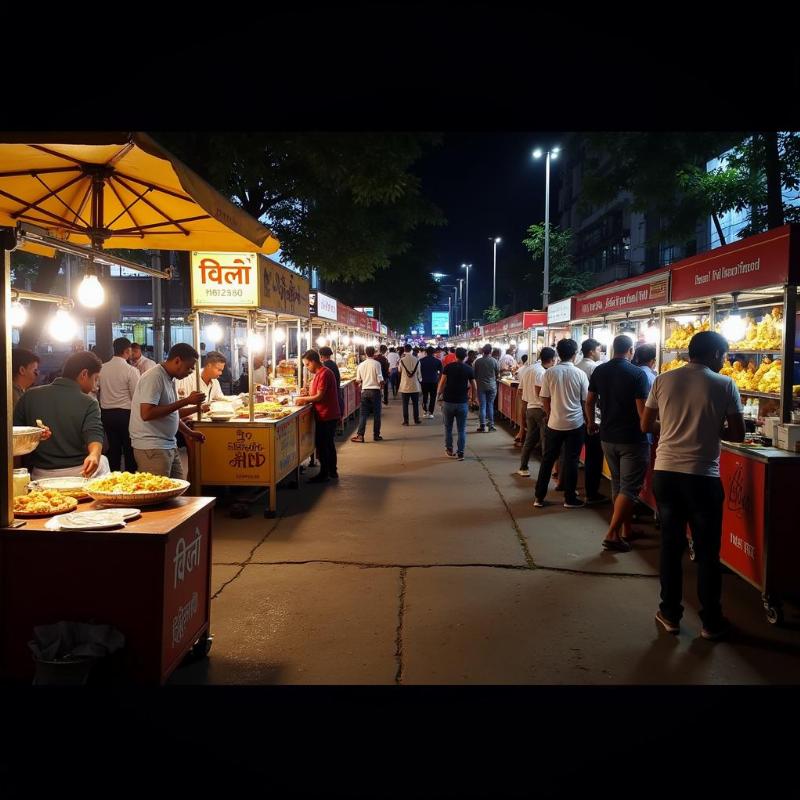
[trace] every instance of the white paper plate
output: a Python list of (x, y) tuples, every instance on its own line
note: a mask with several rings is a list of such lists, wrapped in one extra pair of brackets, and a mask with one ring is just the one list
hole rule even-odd
[(82, 512), (74, 512), (57, 516), (50, 520), (52, 530), (81, 530), (85, 531), (110, 529), (124, 527), (126, 515), (115, 509), (97, 510)]

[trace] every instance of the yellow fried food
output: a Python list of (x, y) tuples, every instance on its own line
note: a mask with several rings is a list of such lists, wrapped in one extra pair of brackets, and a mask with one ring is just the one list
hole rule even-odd
[(43, 490), (32, 492), (26, 495), (14, 497), (14, 513), (39, 514), (58, 513), (73, 510), (77, 507), (77, 500), (54, 490)]
[(147, 493), (178, 488), (182, 485), (177, 481), (167, 477), (154, 475), (148, 472), (136, 473), (122, 472), (113, 474), (93, 481), (86, 485), (86, 490), (107, 493), (124, 494)]

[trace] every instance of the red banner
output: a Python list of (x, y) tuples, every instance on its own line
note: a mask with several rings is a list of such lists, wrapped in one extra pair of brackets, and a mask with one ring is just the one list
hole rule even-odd
[(735, 291), (781, 285), (795, 281), (800, 277), (800, 249), (796, 240), (795, 247), (790, 248), (790, 242), (800, 234), (800, 227), (787, 225), (733, 243), (675, 263), (671, 268), (672, 280), (671, 297), (673, 301), (691, 300), (720, 295)]
[(645, 308), (657, 307), (667, 304), (669, 300), (669, 270), (661, 270), (631, 279), (615, 282), (576, 296), (575, 319), (584, 319)]
[(370, 327), (374, 333), (380, 334), (381, 330), (381, 326), (380, 321), (372, 317), (368, 317), (368, 323)]
[(540, 326), (545, 326), (547, 323), (547, 311), (531, 311), (529, 312), (524, 312), (523, 325), (523, 329), (527, 330), (533, 327)]
[[(337, 303), (337, 321), (341, 324), (352, 328), (356, 328), (364, 330), (374, 330), (370, 321), (372, 319), (364, 313), (344, 305), (341, 303)], [(379, 332), (379, 326), (376, 332)]]

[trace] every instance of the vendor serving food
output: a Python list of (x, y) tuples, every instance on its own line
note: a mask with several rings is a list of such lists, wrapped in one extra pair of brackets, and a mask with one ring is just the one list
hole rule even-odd
[[(206, 356), (205, 364), (200, 373), (200, 386), (197, 386), (197, 377), (193, 374), (176, 382), (177, 393), (179, 398), (186, 397), (196, 389), (205, 393), (207, 402), (202, 406), (202, 411), (208, 411), (210, 403), (216, 400), (224, 400), (225, 396), (222, 390), (218, 379), (226, 367), (226, 359), (222, 353), (215, 351), (211, 351)], [(181, 412), (181, 416), (186, 416), (193, 412), (189, 409)]]
[(14, 409), (13, 425), (36, 427), (42, 419), (53, 432), (52, 436), (43, 436), (38, 448), (24, 458), (31, 471), (32, 479), (68, 476), (88, 477), (110, 473), (107, 459), (102, 454), (104, 435), (99, 404), (89, 393), (96, 391), (102, 363), (97, 355), (91, 352), (81, 351), (69, 356), (64, 365), (62, 375), (51, 384), (32, 388), (25, 392)]
[(176, 435), (179, 429), (187, 440), (206, 441), (202, 433), (193, 431), (181, 421), (179, 412), (186, 407), (201, 405), (206, 397), (204, 392), (194, 390), (184, 398), (178, 399), (174, 380), (186, 379), (194, 370), (198, 355), (197, 351), (186, 343), (178, 343), (171, 348), (165, 361), (142, 375), (136, 387), (132, 401), (130, 429), (131, 440), (137, 465), (140, 470), (167, 477), (185, 479), (177, 445)]

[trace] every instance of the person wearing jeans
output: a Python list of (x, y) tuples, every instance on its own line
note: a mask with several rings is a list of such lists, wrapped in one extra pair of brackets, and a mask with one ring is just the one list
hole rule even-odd
[(584, 403), (587, 398), (589, 381), (585, 373), (577, 368), (573, 361), (579, 345), (573, 339), (561, 339), (556, 348), (561, 362), (545, 372), (540, 393), (547, 420), (545, 450), (536, 485), (534, 506), (539, 508), (547, 504), (545, 499), (553, 468), (560, 456), (560, 449), (564, 447), (564, 466), (559, 478), (563, 487), (565, 508), (582, 508), (585, 504), (578, 496), (576, 491), (580, 451), (584, 441), (585, 431), (585, 416)]
[(437, 387), (444, 363), (434, 356), (434, 348), (428, 347), (426, 350), (426, 356), (420, 359), (419, 365), (421, 381), (422, 397), (422, 405), (423, 415), (433, 419), (437, 393)]
[[(608, 501), (607, 497), (599, 494), (599, 490), (602, 473), (604, 454), (599, 430), (600, 416), (596, 413), (594, 419), (595, 425), (588, 425), (585, 440), (584, 478), (586, 501), (587, 505), (601, 504)], [(577, 368), (583, 371), (590, 380), (594, 371), (600, 364), (601, 355), (600, 350), (601, 344), (597, 339), (589, 338), (581, 343), (582, 358), (576, 362)]]
[(546, 422), (542, 401), (539, 395), (546, 370), (551, 368), (555, 362), (555, 350), (545, 346), (540, 353), (540, 359), (528, 369), (521, 379), (521, 391), (522, 399), (526, 406), (526, 418), (527, 430), (521, 454), (520, 467), (517, 474), (527, 478), (530, 474), (529, 469), (529, 459), (532, 451), (537, 445), (542, 455), (545, 451), (546, 429)]
[(495, 430), (494, 421), (494, 403), (497, 393), (497, 383), (500, 373), (498, 361), (492, 355), (492, 346), (488, 344), (483, 347), (483, 356), (475, 361), (473, 366), (478, 393), (480, 422), (477, 432), (485, 432), (487, 423), (490, 432)]
[(358, 367), (356, 380), (361, 384), (361, 394), (359, 426), (357, 432), (350, 440), (363, 443), (369, 414), (373, 413), (373, 441), (381, 441), (381, 417), (382, 391), (384, 387), (383, 373), (381, 364), (375, 357), (375, 347), (369, 346), (365, 350), (367, 357)]
[(403, 426), (409, 426), (409, 402), (413, 403), (414, 420), (415, 424), (422, 424), (419, 415), (419, 396), (421, 389), (419, 373), (419, 359), (413, 354), (411, 345), (405, 345), (405, 352), (399, 363), (400, 375), (400, 390), (403, 402)]
[[(466, 443), (466, 425), (468, 410), (469, 388), (475, 390), (476, 386), (473, 369), (463, 361), (467, 354), (465, 348), (456, 348), (456, 361), (449, 364), (444, 368), (437, 389), (438, 396), (443, 401), (442, 406), (445, 434), (445, 450), (448, 457), (463, 460)], [(458, 432), (457, 451), (453, 451), (453, 441), (452, 426), (455, 419)]]
[(682, 615), (682, 558), (686, 545), (686, 526), (690, 527), (695, 553), (703, 639), (718, 640), (728, 633), (730, 625), (722, 613), (719, 553), (721, 544), (724, 494), (719, 472), (720, 440), (743, 442), (745, 434), (743, 411), (738, 388), (731, 378), (719, 374), (728, 348), (727, 340), (712, 330), (694, 334), (689, 344), (690, 363), (681, 369), (664, 373), (655, 378), (641, 420), (641, 431), (660, 434), (653, 474), (653, 485), (661, 526), (661, 549), (660, 566), (661, 600), (655, 619), (668, 633), (679, 634)]

